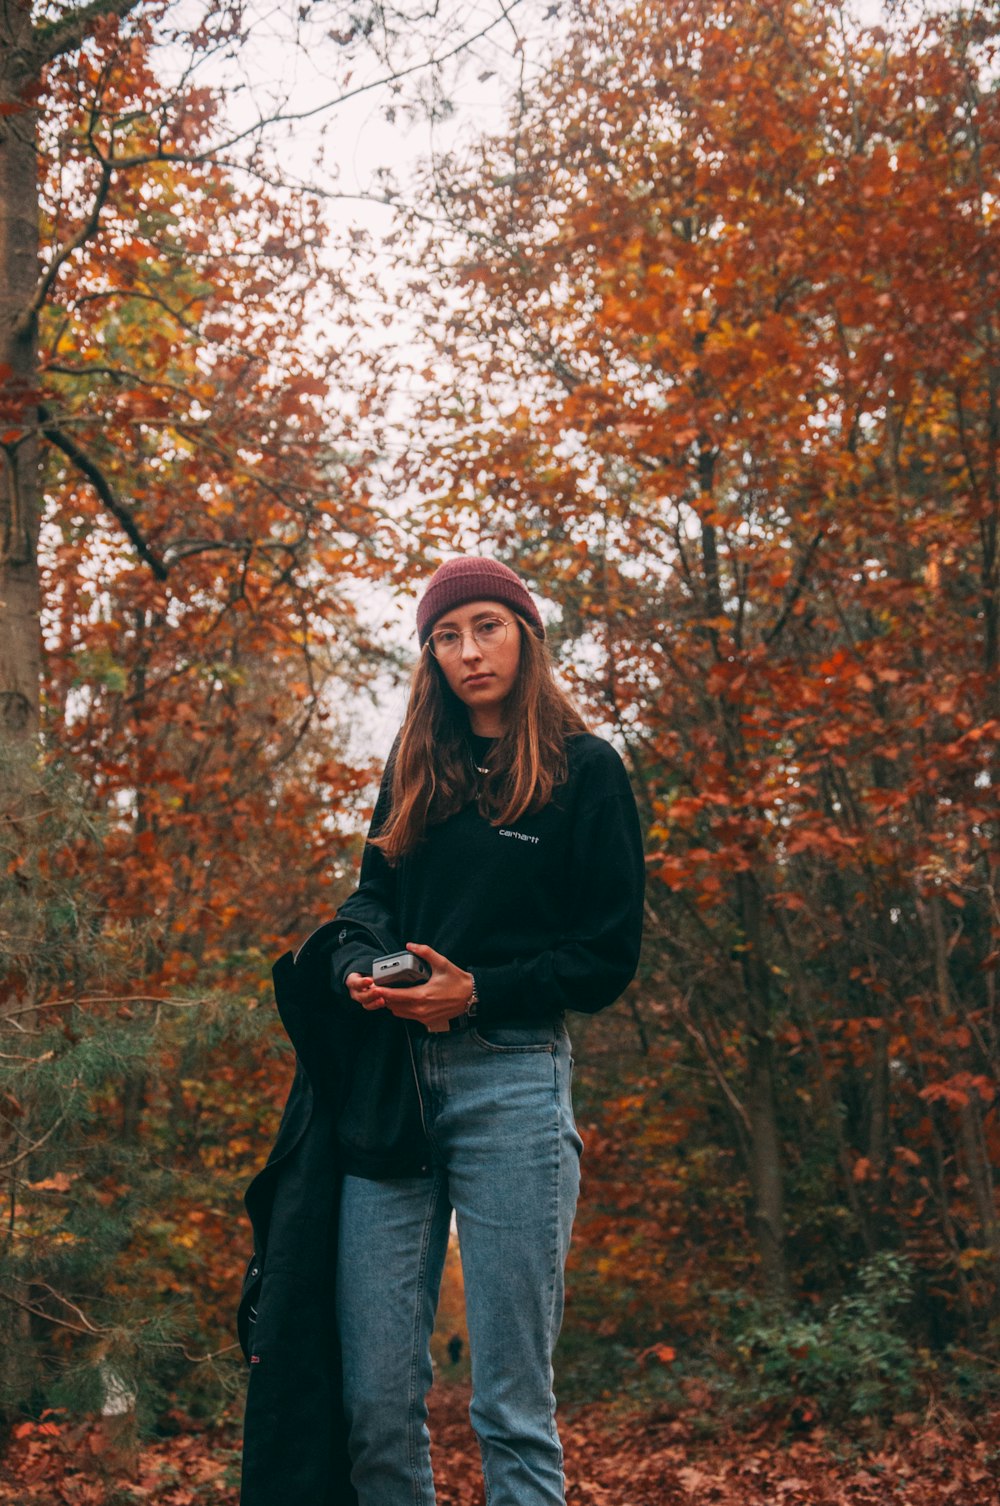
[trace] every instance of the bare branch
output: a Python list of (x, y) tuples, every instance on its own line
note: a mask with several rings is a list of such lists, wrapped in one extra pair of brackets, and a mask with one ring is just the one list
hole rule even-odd
[(779, 615), (775, 623), (763, 636), (766, 643), (771, 644), (780, 636), (801, 594), (810, 567), (816, 552), (825, 534), (825, 529), (821, 527), (812, 538), (800, 562), (799, 566), (789, 587)]
[[(96, 1327), (89, 1322), (84, 1315), (80, 1314), (83, 1319), (83, 1324), (72, 1323), (56, 1317), (42, 1309), (26, 1302), (10, 1292), (0, 1289), (0, 1298), (18, 1307), (32, 1315), (56, 1326), (88, 1336), (99, 1335), (110, 1331), (109, 1329)], [(72, 1304), (65, 1304), (72, 1308)], [(79, 1312), (78, 1308), (73, 1310)]]
[(202, 1007), (218, 1002), (217, 996), (208, 996), (185, 999), (140, 994), (123, 996), (115, 995), (101, 995), (72, 997), (43, 1001), (5, 1011), (0, 1019), (7, 1021), (20, 1014), (37, 1013), (50, 1009), (80, 1007), (99, 1004), (125, 1005), (139, 1003), (162, 1005), (183, 1009)]
[(55, 21), (36, 26), (33, 39), (35, 55), (42, 61), (52, 61), (58, 56), (80, 46), (89, 34), (93, 23), (110, 14), (123, 18), (140, 4), (142, 0), (92, 0), (87, 4), (65, 14)]
[(11, 1159), (0, 1164), (0, 1171), (7, 1171), (26, 1159), (45, 1144), (55, 1131), (64, 1121), (66, 1115), (60, 1115), (40, 1138), (33, 1142)]
[(41, 431), (50, 442), (63, 452), (92, 485), (107, 509), (119, 523), (140, 556), (148, 564), (157, 580), (164, 581), (168, 578), (168, 568), (143, 537), (129, 511), (116, 495), (107, 479), (97, 465), (66, 432), (53, 422), (47, 409), (40, 405), (39, 412)]
[(442, 52), (426, 57), (404, 68), (389, 71), (381, 77), (359, 85), (307, 110), (297, 111), (279, 110), (268, 116), (261, 115), (254, 123), (213, 147), (197, 152), (157, 151), (114, 160), (113, 166), (120, 171), (164, 161), (174, 161), (190, 165), (216, 159), (218, 154), (249, 138), (259, 137), (265, 129), (280, 124), (297, 123), (325, 113), (359, 96), (391, 85), (424, 70), (437, 67), (451, 60), (494, 31), (497, 27), (510, 22), (510, 14), (523, 0), (512, 0), (506, 4), (501, 1), (499, 14), (480, 29)]
[(211, 1362), (220, 1357), (240, 1348), (239, 1340), (232, 1342), (215, 1351), (202, 1355), (197, 1355), (190, 1353), (184, 1343), (177, 1341), (152, 1341), (153, 1347), (177, 1350), (191, 1363), (197, 1365)]
[(18, 319), (18, 331), (23, 334), (27, 332), (43, 307), (46, 298), (61, 268), (73, 253), (83, 247), (96, 232), (102, 210), (107, 199), (112, 179), (112, 172), (108, 163), (102, 160), (101, 176), (89, 213), (75, 235), (53, 254), (38, 282), (34, 296), (27, 308), (23, 310)]

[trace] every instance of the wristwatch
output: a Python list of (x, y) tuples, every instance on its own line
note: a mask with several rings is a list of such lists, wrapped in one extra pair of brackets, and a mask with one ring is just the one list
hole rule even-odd
[(477, 987), (474, 975), (469, 974), (472, 976), (472, 989), (467, 1004), (465, 1014), (471, 1018), (476, 1016), (479, 999)]

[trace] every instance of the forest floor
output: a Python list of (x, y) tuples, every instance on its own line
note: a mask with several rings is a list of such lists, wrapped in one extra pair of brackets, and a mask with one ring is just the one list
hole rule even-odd
[[(639, 1414), (618, 1417), (604, 1403), (566, 1409), (560, 1424), (565, 1449), (569, 1506), (946, 1506), (996, 1506), (1000, 1496), (1000, 1411), (969, 1420), (944, 1411), (895, 1425), (877, 1445), (862, 1449), (838, 1439), (813, 1436), (783, 1442), (773, 1428), (698, 1440), (684, 1418)], [(116, 1453), (114, 1440), (100, 1429), (52, 1425), (19, 1429), (0, 1466), (0, 1504), (8, 1506), (122, 1506), (135, 1502), (161, 1506), (237, 1506), (238, 1442), (232, 1434), (192, 1432), (146, 1446), (127, 1464)], [(483, 1499), (478, 1452), (468, 1424), (468, 1386), (439, 1382), (432, 1394), (432, 1427), (439, 1506), (479, 1506)]]

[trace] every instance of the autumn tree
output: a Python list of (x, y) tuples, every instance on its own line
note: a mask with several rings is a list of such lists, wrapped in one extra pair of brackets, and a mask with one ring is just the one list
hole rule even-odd
[[(357, 723), (358, 698), (385, 662), (354, 616), (357, 581), (376, 582), (400, 560), (399, 534), (373, 502), (369, 476), (380, 441), (378, 403), (361, 393), (362, 271), (347, 290), (327, 249), (320, 195), (291, 187), (268, 133), (299, 118), (277, 77), (237, 121), (200, 78), (207, 62), (246, 45), (243, 7), (220, 0), (200, 10), (134, 0), (71, 6), (15, 0), (0, 14), (0, 508), (0, 695), (3, 711), (0, 1015), (8, 1084), (0, 1103), (0, 1149), (5, 1201), (0, 1307), (5, 1343), (0, 1395), (7, 1411), (53, 1399), (98, 1407), (111, 1389), (151, 1412), (173, 1372), (203, 1350), (226, 1347), (241, 1250), (232, 1235), (238, 1194), (267, 1144), (288, 1078), (266, 1002), (269, 961), (333, 907), (347, 876), (371, 770)], [(296, 12), (293, 44), (321, 43), (336, 75), (319, 113), (353, 93), (437, 73), (509, 17), (509, 5), (456, 28), (454, 11), (399, 5), (366, 9), (319, 5)], [(378, 58), (374, 74), (353, 85), (345, 74), (360, 55)], [(320, 308), (328, 334), (310, 330)]]
[[(41, 665), (38, 541), (42, 508), (40, 467), (49, 444), (100, 494), (104, 509), (154, 575), (164, 581), (187, 555), (152, 545), (140, 495), (118, 495), (95, 456), (88, 453), (50, 411), (53, 392), (40, 354), (39, 325), (49, 306), (60, 304), (79, 255), (109, 248), (108, 225), (118, 193), (156, 196), (165, 166), (187, 167), (210, 183), (213, 163), (238, 171), (241, 185), (280, 185), (282, 175), (266, 148), (269, 130), (329, 111), (357, 93), (426, 78), (441, 86), (442, 69), (455, 58), (461, 60), (498, 26), (514, 32), (510, 13), (522, 0), (500, 5), (471, 29), (446, 6), (432, 12), (403, 3), (344, 10), (336, 4), (300, 8), (290, 47), (325, 48), (345, 78), (324, 101), (301, 111), (282, 97), (283, 81), (275, 77), (267, 102), (238, 122), (226, 118), (210, 91), (191, 82), (207, 58), (236, 50), (249, 39), (239, 0), (207, 0), (203, 10), (190, 13), (166, 0), (101, 0), (77, 5), (11, 0), (0, 15), (0, 550), (0, 695), (5, 729), (31, 735), (39, 726), (38, 690)], [(58, 121), (47, 118), (49, 75), (80, 57), (78, 115), (73, 131), (57, 139)], [(154, 39), (173, 59), (171, 82), (152, 81), (141, 60)], [(382, 73), (351, 86), (352, 67), (367, 53), (378, 60)], [(140, 64), (128, 89), (121, 84), (131, 56)], [(279, 244), (280, 214), (260, 256)], [(46, 171), (58, 159), (59, 179)]]
[[(366, 457), (348, 425), (357, 317), (322, 258), (322, 229), (313, 200), (242, 188), (203, 148), (217, 136), (215, 102), (200, 89), (169, 97), (178, 152), (166, 161), (151, 24), (92, 18), (89, 45), (52, 61), (37, 102), (42, 135), (41, 227), (49, 268), (32, 338), (42, 392), (31, 391), (48, 510), (37, 559), (44, 602), (43, 764), (28, 739), (4, 751), (2, 989), (6, 1084), (0, 1107), (5, 1209), (0, 1285), (5, 1410), (42, 1396), (99, 1408), (109, 1383), (149, 1410), (173, 1361), (229, 1343), (238, 1193), (267, 1136), (287, 1078), (267, 1016), (268, 960), (333, 906), (368, 762), (344, 758), (346, 718), (329, 694), (334, 679), (357, 695), (377, 664), (356, 624), (348, 585), (379, 521), (365, 494)], [(305, 337), (311, 299), (345, 310), (335, 345)], [(10, 438), (12, 461), (30, 456), (25, 428)], [(143, 169), (109, 171), (111, 158)]]
[[(646, 1033), (657, 1053), (681, 1044), (708, 1089), (676, 1124), (742, 1165), (759, 1272), (772, 1295), (835, 1288), (880, 1251), (906, 1252), (917, 1262), (924, 1323), (937, 1340), (981, 1329), (998, 1302), (996, 904), (998, 424), (996, 11), (977, 6), (866, 30), (833, 5), (689, 3), (578, 7), (571, 41), (534, 99), (520, 104), (509, 136), (435, 166), (439, 220), (413, 282), (437, 307), (428, 324), (435, 366), (403, 483), (423, 494), (420, 519), (444, 541), (466, 528), (506, 552), (561, 604), (564, 667), (598, 718), (628, 747), (651, 833)], [(647, 1065), (645, 1111), (652, 1128), (670, 1117)], [(652, 1183), (633, 1181), (632, 1203), (618, 1215), (642, 1219)], [(671, 1240), (652, 1261), (670, 1281)], [(681, 1322), (676, 1292), (662, 1320)], [(727, 1196), (734, 1242), (740, 1214)]]

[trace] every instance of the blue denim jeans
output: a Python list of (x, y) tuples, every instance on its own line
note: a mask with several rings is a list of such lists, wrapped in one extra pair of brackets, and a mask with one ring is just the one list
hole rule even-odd
[(562, 1023), (530, 1028), (467, 1029), (423, 1036), (413, 1046), (434, 1175), (385, 1181), (346, 1177), (342, 1194), (336, 1291), (352, 1475), (361, 1506), (434, 1506), (426, 1400), (432, 1377), (430, 1343), (452, 1213), (457, 1217), (472, 1365), (471, 1421), (480, 1446), (488, 1506), (565, 1506), (562, 1452), (555, 1421), (552, 1354), (563, 1316), (563, 1275), (577, 1199), (582, 1144), (572, 1117), (570, 1039)]

